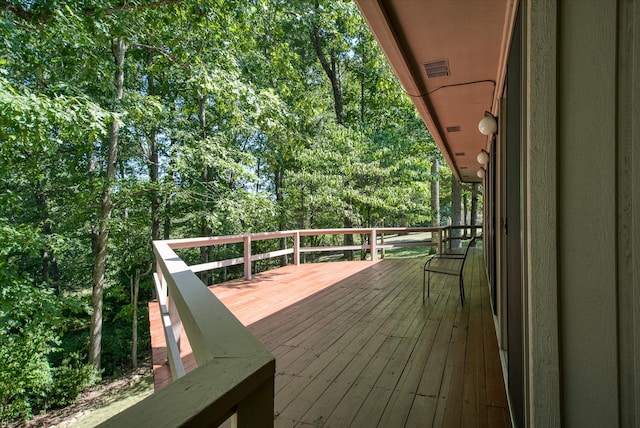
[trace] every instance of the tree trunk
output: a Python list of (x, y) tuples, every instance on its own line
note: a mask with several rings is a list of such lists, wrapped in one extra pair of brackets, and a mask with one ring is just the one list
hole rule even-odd
[(439, 163), (438, 159), (434, 159), (432, 164), (431, 171), (431, 226), (436, 227), (440, 226), (440, 197), (439, 174)]
[[(90, 328), (90, 343), (89, 362), (99, 369), (101, 365), (101, 351), (103, 298), (108, 239), (109, 235), (109, 222), (113, 208), (112, 196), (118, 158), (119, 121), (114, 117), (109, 130), (109, 142), (106, 177), (103, 187), (100, 202), (100, 209), (98, 223), (92, 230), (92, 238), (94, 262), (93, 275), (92, 306), (93, 310)], [(125, 52), (127, 48), (123, 38), (118, 37), (112, 47), (115, 65), (114, 84), (116, 92), (114, 100), (116, 106), (123, 96)]]
[[(354, 238), (352, 234), (344, 234), (344, 245), (347, 246), (354, 245)], [(342, 255), (349, 261), (354, 261), (354, 250), (345, 250)], [(344, 220), (344, 228), (349, 229), (353, 227), (353, 223), (349, 217), (345, 215)]]
[[(471, 212), (470, 225), (474, 226), (474, 225), (478, 224), (478, 197), (479, 193), (478, 188), (479, 183), (473, 183), (471, 187)], [(476, 229), (472, 229), (471, 234), (474, 238), (476, 235)]]
[[(334, 103), (334, 111), (336, 115), (337, 124), (344, 125), (344, 110), (343, 97), (337, 69), (337, 58), (334, 50), (330, 48), (330, 58), (328, 61), (324, 52), (320, 35), (320, 30), (318, 26), (314, 25), (312, 30), (311, 37), (314, 48), (322, 67), (329, 79), (332, 87)], [(316, 1), (316, 9), (318, 8), (318, 4)]]
[(466, 225), (469, 217), (468, 200), (467, 192), (463, 189), (462, 194), (462, 210), (463, 208), (462, 220), (461, 224), (462, 224)]
[[(430, 196), (431, 218), (431, 227), (439, 227), (441, 222), (440, 203), (440, 194), (439, 171), (439, 160), (435, 157), (432, 162), (431, 169)], [(440, 233), (431, 233), (434, 248), (440, 248)]]
[[(451, 224), (455, 226), (462, 224), (461, 219), (462, 212), (461, 211), (461, 192), (461, 187), (455, 178), (452, 175), (451, 184)], [(461, 248), (461, 243), (459, 239), (452, 241), (451, 248)], [(451, 236), (455, 238), (461, 236), (460, 230), (452, 230)]]
[[(276, 205), (278, 212), (278, 226), (279, 230), (285, 230), (284, 211), (283, 177), (284, 175), (282, 167), (278, 166), (276, 169), (274, 178), (276, 199)], [(280, 256), (280, 266), (285, 266), (288, 264), (287, 255)], [(282, 250), (286, 248), (286, 238), (280, 238), (280, 249)]]
[(366, 66), (366, 47), (360, 38), (360, 42), (362, 49), (361, 57), (362, 65), (362, 70), (360, 74), (360, 109), (359, 113), (361, 126), (364, 127), (365, 121), (365, 92), (366, 78), (365, 80), (366, 72), (365, 74)]
[[(307, 211), (305, 205), (305, 188), (304, 184), (301, 184), (300, 189), (300, 213), (298, 221), (298, 230), (304, 230), (306, 227)], [(306, 236), (299, 236), (299, 245), (301, 249), (306, 246)], [(306, 253), (299, 253), (299, 257), (301, 258), (301, 263), (306, 263)], [(312, 219), (309, 219), (310, 224)]]
[[(199, 113), (199, 119), (201, 131), (201, 137), (204, 141), (206, 137), (206, 121), (205, 96), (203, 93), (199, 93), (198, 97)], [(200, 263), (208, 263), (210, 259), (211, 247), (200, 247)], [(208, 226), (206, 219), (206, 215), (205, 214), (201, 220), (201, 236), (206, 237), (211, 235), (211, 230)], [(207, 164), (205, 162), (202, 172), (202, 180), (205, 185), (210, 181), (210, 172)], [(209, 272), (205, 271), (200, 274), (201, 279), (206, 286), (211, 285), (211, 276)], [(209, 199), (207, 195), (205, 198), (205, 213), (209, 208)]]
[[(341, 83), (338, 74), (338, 64), (336, 52), (331, 48), (329, 52), (330, 56), (328, 61), (322, 45), (322, 40), (320, 34), (320, 28), (314, 24), (311, 34), (311, 40), (320, 63), (331, 83), (334, 102), (334, 108), (337, 124), (344, 126), (344, 107), (343, 96), (341, 88)], [(344, 246), (353, 245), (354, 241), (353, 235), (347, 234), (344, 237)], [(353, 222), (346, 214), (343, 219), (344, 223), (344, 228), (353, 228)], [(350, 261), (354, 259), (354, 254), (353, 250), (345, 250), (343, 254), (346, 259)], [(316, 12), (319, 10), (319, 4), (316, 0), (315, 5)], [(348, 206), (351, 206), (351, 201), (346, 201)]]
[(151, 237), (152, 241), (159, 240), (160, 238), (160, 207), (161, 203), (160, 198), (160, 193), (158, 189), (159, 168), (158, 135), (155, 130), (150, 137), (149, 177), (151, 185), (153, 185), (151, 207)]
[(171, 198), (172, 197), (168, 196), (165, 201), (163, 212), (164, 212), (163, 219), (163, 239), (166, 240), (170, 239), (171, 225)]
[[(42, 281), (47, 288), (53, 288), (54, 292), (59, 295), (61, 291), (60, 287), (57, 262), (53, 249), (48, 245), (43, 249), (41, 251)], [(41, 231), (43, 235), (48, 236), (52, 234), (51, 223), (47, 206), (47, 199), (45, 194), (39, 191), (38, 191), (35, 197), (36, 203), (40, 212)]]
[[(153, 129), (149, 138), (148, 165), (149, 180), (153, 187), (151, 205), (151, 241), (160, 240), (160, 194), (158, 190), (159, 168), (159, 154), (158, 133), (157, 129)], [(149, 73), (147, 77), (148, 87), (148, 92), (150, 96), (156, 95), (155, 80), (153, 74)], [(153, 57), (151, 49), (147, 49), (147, 65), (150, 69), (153, 62)]]
[(139, 287), (141, 276), (141, 272), (140, 268), (136, 268), (134, 276), (130, 278), (130, 287), (132, 310), (132, 343), (131, 354), (132, 368), (136, 370), (138, 366), (137, 359), (137, 354), (138, 340), (137, 331), (138, 327), (137, 312), (139, 291)]

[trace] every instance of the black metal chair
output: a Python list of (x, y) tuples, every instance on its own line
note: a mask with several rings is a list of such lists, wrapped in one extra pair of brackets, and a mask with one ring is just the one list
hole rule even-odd
[(453, 276), (459, 276), (459, 282), (461, 304), (464, 305), (465, 294), (464, 289), (463, 272), (469, 249), (476, 245), (476, 237), (473, 237), (463, 253), (449, 253), (431, 256), (425, 263), (423, 273), (423, 306), (425, 302), (425, 285), (427, 289), (427, 296), (430, 296), (430, 278), (432, 273), (436, 273)]

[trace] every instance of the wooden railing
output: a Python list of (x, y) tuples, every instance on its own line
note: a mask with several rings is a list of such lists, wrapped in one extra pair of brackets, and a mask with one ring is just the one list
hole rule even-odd
[[(218, 426), (231, 416), (233, 427), (273, 427), (275, 360), (271, 353), (253, 336), (207, 288), (195, 273), (236, 265), (244, 264), (244, 277), (250, 280), (252, 273), (252, 262), (292, 254), (294, 264), (300, 264), (300, 253), (353, 250), (368, 251), (373, 261), (378, 260), (378, 253), (391, 248), (422, 246), (435, 246), (439, 254), (454, 241), (471, 237), (482, 226), (449, 226), (436, 228), (369, 228), (302, 230), (271, 232), (241, 235), (154, 241), (157, 266), (154, 278), (164, 329), (169, 363), (174, 381), (169, 385), (107, 421), (103, 426)], [(239, 257), (188, 266), (176, 253), (177, 249), (207, 247), (243, 242), (243, 256)], [(368, 236), (360, 245), (300, 246), (302, 236), (349, 235)], [(253, 255), (251, 242), (283, 238), (292, 242), (292, 247)], [(186, 373), (180, 354), (183, 330), (191, 347), (198, 368)], [(409, 242), (385, 240), (387, 235), (405, 235), (431, 232), (431, 239)], [(454, 236), (456, 230), (461, 230), (460, 237)]]
[[(177, 256), (170, 241), (156, 241), (153, 245), (157, 260), (156, 287), (164, 326), (168, 357), (174, 382), (105, 422), (103, 426), (165, 426), (169, 427), (186, 426), (218, 426), (231, 417), (233, 427), (273, 427), (275, 358), (231, 313), (207, 288), (188, 266)], [(181, 330), (185, 331), (198, 367), (186, 374), (180, 358)]]

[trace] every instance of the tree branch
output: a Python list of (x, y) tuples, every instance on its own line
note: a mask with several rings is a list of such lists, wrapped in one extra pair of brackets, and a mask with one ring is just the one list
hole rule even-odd
[(176, 4), (183, 2), (185, 0), (159, 0), (146, 4), (142, 4), (130, 3), (126, 2), (122, 4), (106, 10), (106, 14), (112, 14), (120, 11), (137, 10), (142, 10), (152, 8), (160, 7), (169, 5)]
[[(0, 1), (0, 9), (6, 10), (12, 12), (16, 16), (28, 22), (32, 22), (37, 16), (35, 13), (29, 12), (22, 8), (18, 6), (9, 3), (5, 1)], [(38, 17), (37, 21), (41, 22), (41, 23), (45, 22), (52, 16), (48, 15), (43, 15)]]
[(138, 43), (132, 43), (133, 46), (147, 49), (152, 50), (157, 52), (172, 62), (176, 62), (175, 58), (167, 51), (161, 47), (154, 46), (146, 44)]
[[(113, 7), (104, 10), (105, 14), (110, 15), (121, 11), (140, 10), (166, 6), (184, 2), (184, 0), (158, 0), (145, 4), (141, 4), (125, 2)], [(19, 6), (14, 5), (2, 0), (0, 3), (0, 9), (6, 10), (25, 21), (30, 22), (36, 21), (40, 23), (45, 23), (53, 18), (53, 14), (49, 13), (45, 14), (37, 14), (30, 12)], [(81, 10), (81, 13), (88, 15), (95, 15), (96, 9), (86, 8)]]

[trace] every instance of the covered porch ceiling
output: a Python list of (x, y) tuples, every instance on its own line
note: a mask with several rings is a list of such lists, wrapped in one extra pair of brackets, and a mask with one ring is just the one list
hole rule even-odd
[(503, 88), (507, 57), (518, 0), (355, 0), (399, 80), (418, 110), (457, 179), (463, 182), (479, 182), (477, 156), (480, 151), (487, 148), (488, 138), (480, 133), (477, 126), (486, 110), (497, 116), (498, 101)]

